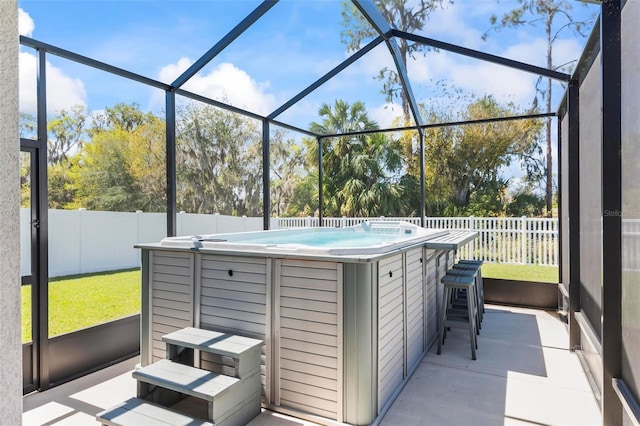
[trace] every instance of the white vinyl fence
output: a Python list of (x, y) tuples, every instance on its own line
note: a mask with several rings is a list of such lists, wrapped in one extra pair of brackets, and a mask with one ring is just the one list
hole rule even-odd
[[(558, 221), (554, 218), (487, 218), (465, 217), (428, 217), (425, 224), (427, 228), (455, 230), (470, 230), (478, 232), (478, 237), (459, 251), (458, 257), (468, 259), (479, 259), (491, 262), (546, 265), (551, 266), (558, 266)], [(352, 226), (368, 220), (405, 221), (420, 225), (420, 217), (413, 217), (349, 218), (342, 218), (323, 218), (323, 226), (328, 227), (339, 227)], [(278, 218), (278, 226), (282, 228), (308, 226), (319, 226), (318, 218), (306, 217), (308, 218)]]
[[(59, 210), (49, 209), (49, 273), (51, 277), (95, 272), (140, 267), (140, 251), (134, 248), (134, 244), (158, 242), (166, 236), (166, 213), (160, 213), (91, 211), (82, 209), (78, 210)], [(229, 216), (190, 214), (181, 212), (177, 216), (177, 235), (207, 234), (263, 230), (263, 218), (233, 217)], [(30, 232), (29, 209), (22, 208), (21, 213), (21, 272), (24, 276), (30, 273)]]
[[(106, 212), (81, 210), (49, 210), (49, 273), (51, 277), (139, 267), (140, 255), (134, 244), (157, 242), (166, 236), (166, 213), (122, 212)], [(479, 236), (458, 252), (459, 258), (480, 259), (491, 262), (550, 265), (558, 266), (558, 219), (519, 218), (437, 217), (425, 219), (427, 228), (477, 231)], [(262, 230), (262, 218), (237, 217), (218, 215), (191, 214), (182, 212), (177, 215), (177, 235), (188, 235), (254, 231)], [(622, 265), (625, 270), (640, 270), (640, 220), (626, 220), (622, 222), (623, 234), (623, 254)], [(28, 209), (21, 209), (21, 271), (24, 276), (30, 271), (30, 230)], [(405, 221), (420, 225), (420, 219), (415, 217), (343, 218), (324, 218), (323, 225), (327, 227), (343, 227), (356, 225), (367, 220)], [(272, 218), (271, 229), (319, 226), (318, 218), (310, 217), (297, 218)]]

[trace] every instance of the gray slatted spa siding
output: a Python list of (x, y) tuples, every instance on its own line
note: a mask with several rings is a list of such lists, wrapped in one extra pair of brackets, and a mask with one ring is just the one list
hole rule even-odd
[[(436, 294), (437, 282), (436, 284), (437, 272), (437, 259), (432, 259), (426, 266), (426, 280), (427, 284), (426, 288), (427, 294), (427, 307), (426, 311), (427, 317), (427, 329), (426, 333), (427, 337), (427, 348), (436, 340), (437, 332), (437, 314), (438, 310)], [(426, 250), (426, 255), (429, 259), (435, 252), (431, 250)]]
[(277, 404), (336, 420), (341, 414), (341, 366), (342, 362), (341, 347), (341, 309), (342, 265), (331, 262), (311, 262), (295, 260), (276, 261), (276, 276), (279, 281), (276, 288), (276, 302), (279, 336), (277, 343), (280, 356), (278, 370), (275, 380), (280, 380), (277, 384)]
[(166, 357), (166, 347), (162, 339), (162, 335), (193, 325), (193, 284), (194, 274), (193, 255), (189, 253), (155, 251), (150, 253), (151, 261), (151, 280), (153, 284), (151, 294), (151, 303), (152, 315), (151, 319), (152, 337), (152, 358), (153, 362)]
[[(249, 257), (236, 257), (209, 255), (202, 255), (201, 259), (200, 296), (200, 323), (198, 327), (251, 337), (266, 341), (267, 325), (267, 284), (270, 279), (269, 260), (265, 258)], [(219, 372), (228, 373), (233, 371), (231, 360), (222, 360), (214, 355), (201, 352), (201, 366), (206, 369)], [(263, 346), (261, 358), (262, 393), (267, 396), (266, 373), (266, 347)], [(229, 366), (226, 370), (219, 367), (222, 362)]]
[(378, 406), (380, 410), (388, 402), (393, 393), (402, 382), (404, 377), (404, 327), (403, 260), (402, 253), (384, 259), (379, 262), (379, 322), (378, 373)]
[(407, 368), (411, 369), (415, 364), (419, 362), (424, 352), (424, 307), (423, 284), (423, 250), (420, 248), (406, 252), (406, 294), (407, 324), (406, 323), (407, 334)]

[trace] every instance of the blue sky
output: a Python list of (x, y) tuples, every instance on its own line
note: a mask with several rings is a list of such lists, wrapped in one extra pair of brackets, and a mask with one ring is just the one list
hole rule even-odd
[[(205, 52), (258, 5), (260, 1), (240, 0), (177, 1), (163, 0), (80, 0), (20, 0), (19, 5), (22, 34), (143, 75), (169, 83)], [(185, 88), (208, 97), (228, 100), (233, 105), (266, 115), (346, 58), (345, 45), (340, 42), (341, 20), (341, 2), (337, 0), (283, 0), (190, 81)], [(500, 16), (517, 5), (516, 0), (458, 0), (432, 14), (421, 35), (533, 64), (544, 65), (546, 45), (541, 27), (524, 27), (491, 33), (487, 42), (480, 37), (489, 27), (489, 17), (493, 14)], [(534, 97), (536, 76), (442, 52), (432, 52), (409, 62), (408, 69), (418, 102), (441, 102), (433, 92), (434, 82), (442, 80), (471, 94), (492, 94), (501, 101), (511, 101), (526, 108)], [(159, 112), (165, 106), (162, 92), (48, 55), (49, 113), (76, 104), (85, 105), (89, 110), (98, 111), (120, 102), (137, 102), (144, 109)], [(317, 110), (323, 102), (332, 103), (337, 97), (349, 101), (364, 100), (371, 116), (382, 125), (388, 125), (400, 112), (399, 106), (387, 104), (374, 77), (382, 67), (393, 64), (385, 46), (381, 45), (281, 116), (281, 120), (302, 127), (317, 119)], [(32, 114), (35, 109), (35, 58), (33, 49), (23, 47), (21, 54), (21, 110)], [(555, 45), (554, 63), (560, 64), (578, 58), (586, 40), (566, 31)], [(596, 12), (597, 8), (572, 1), (576, 17), (586, 17)], [(553, 90), (559, 96), (564, 90), (557, 84)]]

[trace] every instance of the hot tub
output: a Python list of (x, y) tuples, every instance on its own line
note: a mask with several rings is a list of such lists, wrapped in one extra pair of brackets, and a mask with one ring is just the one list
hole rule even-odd
[[(446, 231), (424, 229), (406, 222), (371, 222), (355, 227), (342, 229), (314, 228), (167, 238), (158, 243), (138, 245), (142, 250), (142, 323), (141, 362), (146, 365), (166, 356), (161, 335), (189, 326), (222, 331), (263, 339), (262, 374), (263, 404), (272, 409), (320, 421), (327, 420), (353, 424), (370, 424), (385, 411), (435, 339), (439, 278), (453, 262), (453, 249), (429, 249), (428, 243), (442, 238)], [(201, 365), (206, 368), (210, 360), (201, 354)]]
[(379, 221), (381, 222), (367, 222), (347, 228), (301, 228), (265, 231), (164, 238), (160, 246), (195, 249), (230, 250), (277, 253), (297, 253), (307, 255), (363, 256), (383, 254), (421, 243), (439, 236), (445, 235), (449, 231), (422, 228), (406, 222)]

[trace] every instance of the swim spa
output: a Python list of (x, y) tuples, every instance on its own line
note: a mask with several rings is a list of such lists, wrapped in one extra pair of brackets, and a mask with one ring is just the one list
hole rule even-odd
[(423, 242), (449, 233), (445, 230), (426, 229), (406, 222), (381, 222), (365, 222), (359, 225), (346, 228), (302, 228), (196, 236), (164, 238), (160, 244), (165, 247), (173, 247), (201, 249), (233, 250), (288, 253), (294, 251), (301, 254), (314, 255), (367, 255), (382, 254), (408, 246)]
[[(330, 420), (351, 424), (370, 424), (388, 407), (436, 337), (438, 281), (452, 263), (454, 250), (474, 237), (470, 232), (452, 239), (447, 231), (424, 229), (405, 222), (370, 222), (356, 227), (340, 229), (313, 228), (167, 238), (158, 243), (141, 245), (143, 286), (141, 359), (144, 366), (165, 357), (165, 348), (160, 336), (181, 328), (192, 326), (254, 337), (265, 341), (262, 357), (262, 382), (263, 404), (272, 409), (310, 418), (316, 421)], [(207, 366), (206, 356), (201, 354), (200, 365)], [(438, 245), (444, 238), (449, 245)]]

